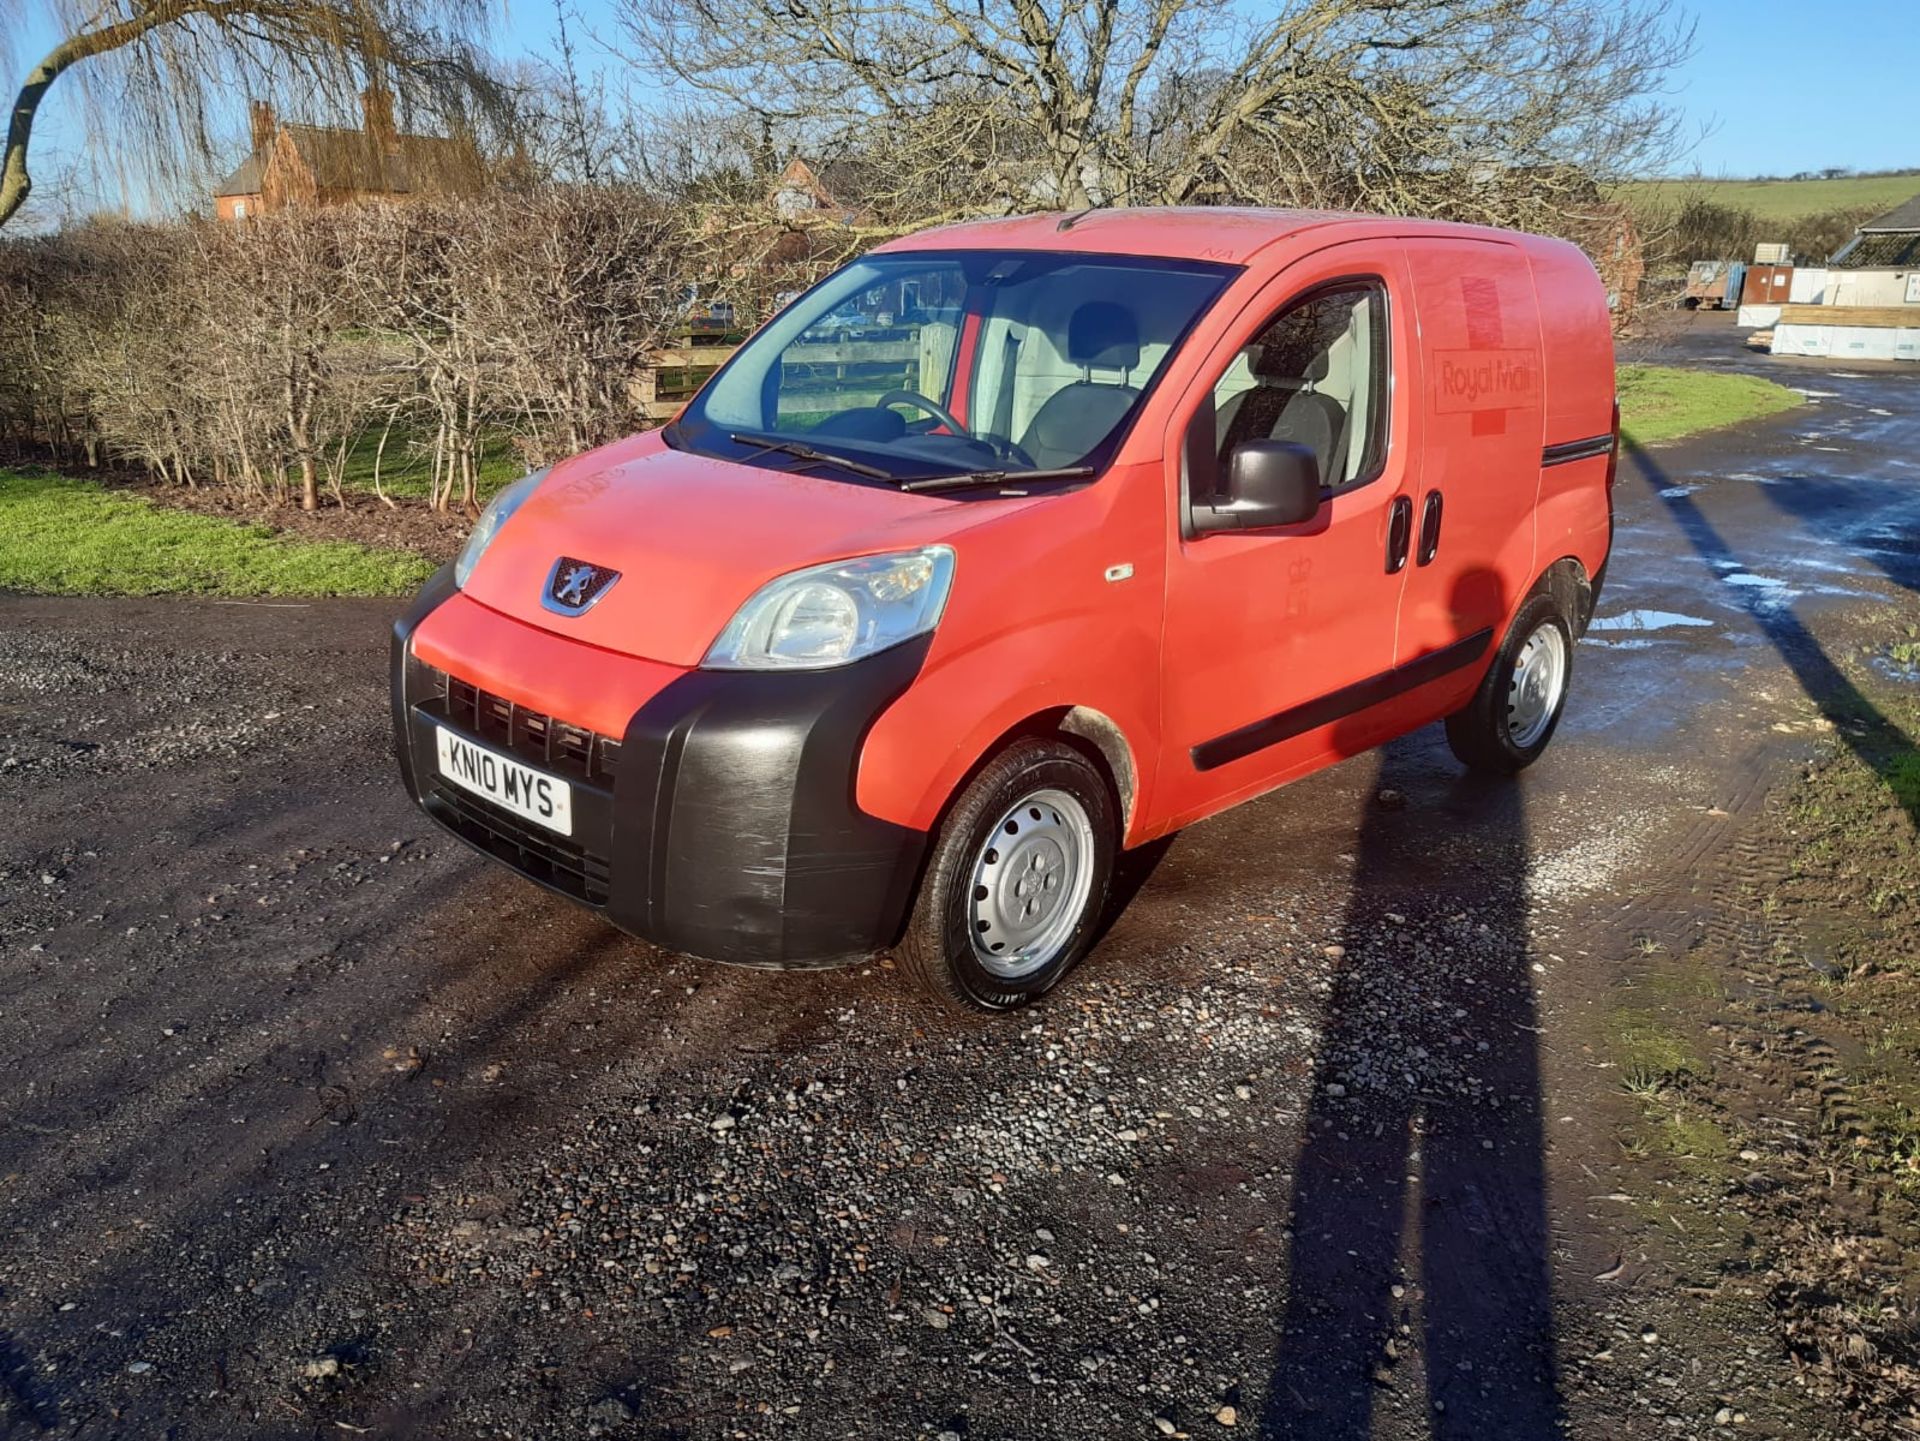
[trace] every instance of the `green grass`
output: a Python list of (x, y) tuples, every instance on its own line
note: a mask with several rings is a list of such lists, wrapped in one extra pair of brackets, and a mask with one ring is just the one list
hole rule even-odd
[(0, 588), (44, 594), (276, 596), (293, 595), (396, 595), (415, 589), (436, 569), (432, 562), (407, 552), (371, 549), (351, 542), (296, 540), (259, 527), (169, 508), (86, 481), (47, 474), (0, 470)]
[(1671, 208), (1699, 193), (1714, 203), (1751, 210), (1763, 220), (1787, 221), (1838, 209), (1873, 208), (1884, 212), (1920, 192), (1920, 171), (1895, 175), (1798, 181), (1676, 179), (1638, 182), (1624, 188), (1630, 201)]
[(1643, 445), (1668, 440), (1767, 416), (1800, 404), (1800, 397), (1789, 389), (1760, 377), (1698, 371), (1666, 366), (1627, 365), (1619, 367), (1617, 379), (1623, 437), (1630, 443)]
[(1663, 1015), (1655, 1011), (1623, 1006), (1608, 1017), (1607, 1025), (1609, 1049), (1620, 1070), (1622, 1087), (1632, 1094), (1651, 1093), (1697, 1071), (1698, 1057), (1686, 1036)]
[[(381, 463), (382, 490), (395, 501), (423, 501), (428, 498), (431, 472), (430, 434), (420, 436), (397, 427), (389, 437)], [(477, 489), (481, 502), (528, 471), (504, 436), (488, 437), (482, 452)], [(344, 491), (373, 495), (374, 462), (380, 433), (376, 426), (362, 433), (349, 451), (341, 482)]]

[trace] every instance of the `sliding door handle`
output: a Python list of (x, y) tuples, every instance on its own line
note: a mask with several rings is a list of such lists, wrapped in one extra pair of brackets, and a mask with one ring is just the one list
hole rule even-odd
[(1443, 506), (1442, 494), (1437, 491), (1429, 491), (1425, 500), (1416, 559), (1418, 565), (1425, 566), (1434, 559), (1439, 545)]
[(1407, 563), (1412, 527), (1412, 500), (1405, 496), (1398, 496), (1393, 501), (1390, 511), (1385, 570), (1387, 574), (1398, 574)]

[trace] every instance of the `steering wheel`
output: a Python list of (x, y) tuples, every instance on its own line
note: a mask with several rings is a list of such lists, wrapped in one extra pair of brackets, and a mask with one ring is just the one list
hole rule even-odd
[(1039, 468), (1033, 458), (1014, 441), (987, 435), (975, 435), (959, 422), (946, 407), (919, 393), (897, 388), (883, 394), (876, 403), (880, 409), (898, 403), (910, 405), (938, 419), (955, 435), (987, 445), (1003, 463), (1011, 463), (1027, 469)]
[(971, 433), (945, 406), (919, 393), (904, 389), (894, 389), (880, 396), (875, 405), (879, 408), (886, 408), (898, 403), (910, 405), (937, 419), (957, 436), (972, 439)]

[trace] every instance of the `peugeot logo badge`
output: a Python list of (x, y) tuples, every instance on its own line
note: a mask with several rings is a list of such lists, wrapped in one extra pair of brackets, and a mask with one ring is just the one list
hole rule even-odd
[(576, 616), (591, 608), (620, 579), (620, 572), (563, 555), (555, 562), (542, 595), (542, 603), (545, 608), (558, 614)]

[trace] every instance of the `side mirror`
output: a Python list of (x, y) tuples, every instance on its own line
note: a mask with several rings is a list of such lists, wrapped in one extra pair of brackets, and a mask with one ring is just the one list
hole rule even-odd
[(1208, 505), (1196, 504), (1192, 511), (1192, 524), (1196, 534), (1293, 526), (1312, 520), (1321, 506), (1321, 485), (1316, 455), (1308, 448), (1285, 440), (1255, 439), (1242, 443), (1230, 453), (1224, 498)]

